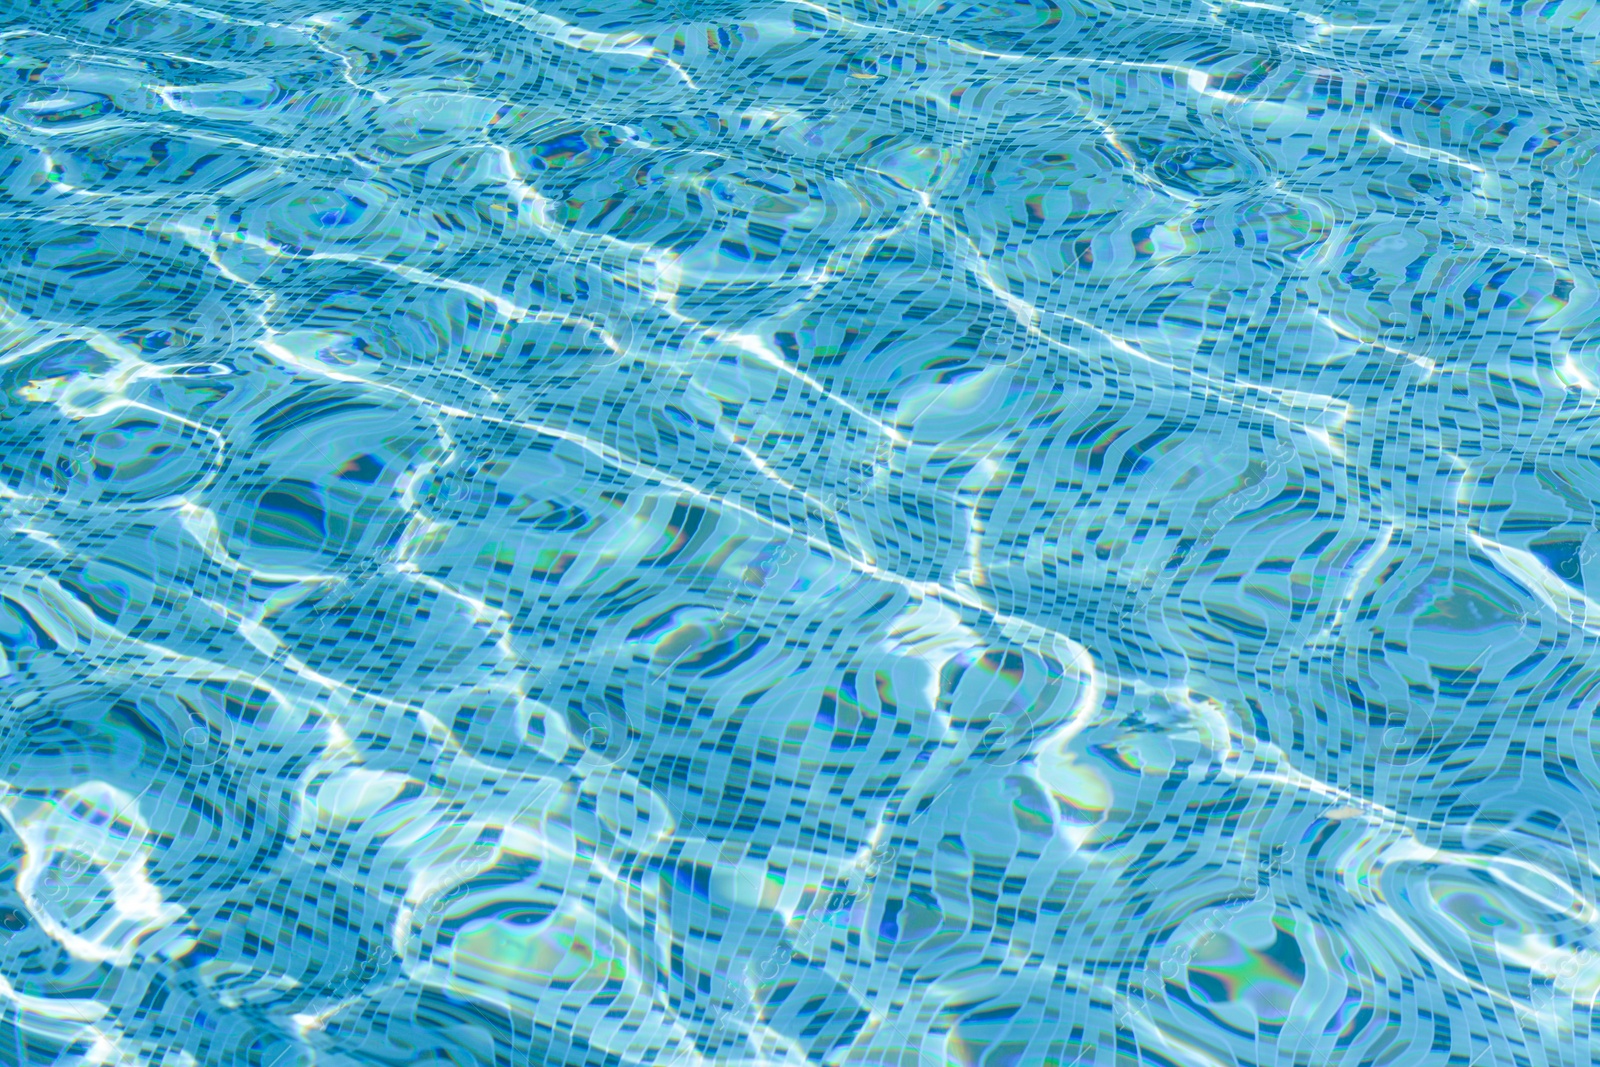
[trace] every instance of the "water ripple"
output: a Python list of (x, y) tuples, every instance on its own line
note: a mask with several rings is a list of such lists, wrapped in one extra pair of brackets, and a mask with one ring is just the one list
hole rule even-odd
[(0, 11), (0, 991), (0, 1044), (19, 1065), (637, 1065), (1588, 1064), (1600, 968), (1592, 659), (1599, 628), (1594, 213), (1600, 20), (1576, 3), (767, 0), (406, 0), (371, 9), (282, 0), (21, 0)]

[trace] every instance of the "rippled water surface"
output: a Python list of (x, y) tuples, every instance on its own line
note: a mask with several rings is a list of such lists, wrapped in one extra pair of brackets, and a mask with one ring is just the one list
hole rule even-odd
[(1597, 842), (1600, 579), (1600, 10), (1586, 0), (1010, 0), (356, 0), (0, 0), (0, 1064), (148, 1067), (1075, 1067), (1528, 1067), (1594, 1064), (1600, 972)]

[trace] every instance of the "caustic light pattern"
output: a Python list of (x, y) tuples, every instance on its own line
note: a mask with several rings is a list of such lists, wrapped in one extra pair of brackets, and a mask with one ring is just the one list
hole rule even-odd
[(1594, 1063), (1600, 968), (1597, 849), (1600, 493), (1600, 12), (1585, 0), (385, 0), (0, 0), (0, 1064), (76, 1067), (1173, 1067), (1580, 1067)]

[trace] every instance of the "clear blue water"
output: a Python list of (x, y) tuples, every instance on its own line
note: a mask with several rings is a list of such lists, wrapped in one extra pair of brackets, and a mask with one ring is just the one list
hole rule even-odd
[(1600, 10), (1585, 2), (722, 0), (446, 0), (329, 6), (294, 0), (0, 0), (0, 1064), (150, 1067), (847, 1067), (1522, 1067), (1593, 1064), (1600, 953), (1596, 850), (1599, 537)]

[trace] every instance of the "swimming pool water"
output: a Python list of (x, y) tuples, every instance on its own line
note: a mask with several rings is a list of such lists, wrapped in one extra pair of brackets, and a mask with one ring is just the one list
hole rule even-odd
[(1600, 405), (1600, 10), (1585, 0), (1016, 0), (396, 0), (0, 0), (0, 1064), (153, 1067), (847, 1067), (1522, 1067), (1593, 1064), (1600, 956), (1595, 715), (1600, 706)]

